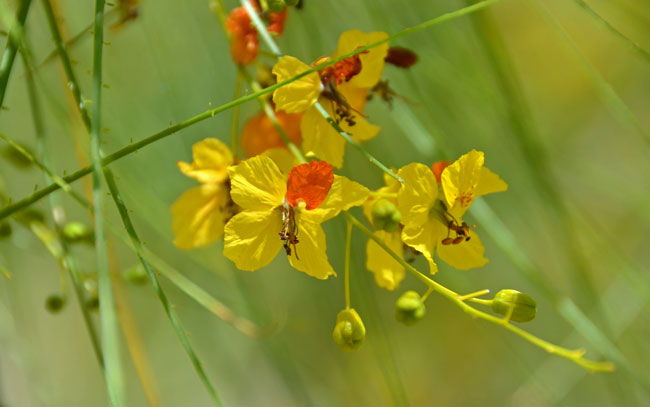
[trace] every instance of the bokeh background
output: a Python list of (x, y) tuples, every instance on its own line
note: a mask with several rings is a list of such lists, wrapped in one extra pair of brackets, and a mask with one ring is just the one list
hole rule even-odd
[[(231, 122), (229, 110), (145, 148), (111, 165), (136, 227), (147, 248), (241, 316), (275, 328), (270, 338), (254, 339), (226, 324), (161, 276), (162, 284), (211, 380), (228, 406), (428, 405), (496, 405), (505, 406), (648, 405), (650, 401), (650, 275), (650, 193), (650, 55), (650, 6), (646, 0), (589, 0), (586, 8), (580, 0), (505, 0), (487, 9), (404, 37), (395, 43), (418, 53), (419, 63), (407, 71), (388, 66), (384, 72), (392, 87), (411, 102), (396, 99), (392, 108), (375, 99), (365, 109), (371, 121), (383, 127), (378, 137), (364, 146), (384, 163), (395, 168), (417, 160), (428, 164), (443, 158), (453, 159), (473, 148), (486, 152), (486, 165), (509, 183), (509, 191), (479, 201), (468, 219), (477, 224), (490, 262), (482, 270), (456, 271), (441, 262), (437, 280), (459, 292), (516, 288), (538, 299), (538, 318), (524, 327), (550, 341), (573, 348), (586, 347), (589, 358), (616, 360), (617, 372), (591, 375), (571, 362), (548, 354), (499, 327), (471, 318), (435, 293), (427, 301), (428, 316), (413, 327), (404, 327), (394, 320), (394, 302), (404, 290), (425, 288), (409, 275), (395, 293), (379, 289), (365, 268), (365, 238), (355, 230), (352, 261), (352, 302), (369, 329), (365, 346), (355, 353), (342, 353), (330, 338), (337, 312), (344, 307), (342, 280), (346, 222), (338, 218), (326, 223), (329, 259), (340, 276), (322, 282), (292, 269), (282, 255), (262, 271), (240, 273), (222, 254), (222, 242), (201, 250), (181, 251), (172, 246), (170, 204), (195, 183), (178, 172), (176, 160), (191, 160), (191, 145), (207, 136), (228, 140)], [(233, 98), (236, 74), (224, 34), (207, 1), (142, 0), (137, 19), (105, 31), (103, 109), (103, 150), (109, 153)], [(69, 281), (66, 306), (56, 315), (45, 309), (45, 298), (60, 291), (58, 264), (31, 231), (12, 219), (13, 235), (0, 241), (0, 265), (12, 278), (0, 277), (0, 405), (11, 407), (44, 406), (99, 406), (108, 404), (103, 380)], [(396, 31), (468, 5), (472, 1), (306, 0), (302, 11), (291, 10), (280, 47), (305, 62), (333, 52), (340, 33), (348, 29)], [(118, 300), (121, 313), (131, 316), (143, 347), (136, 353), (147, 362), (154, 382), (147, 387), (164, 406), (207, 406), (211, 403), (150, 286), (123, 281), (116, 286), (128, 303)], [(67, 95), (61, 66), (56, 60), (39, 68), (36, 78), (45, 117), (47, 143), (57, 174), (70, 173), (87, 163), (88, 137)], [(35, 138), (22, 63), (17, 59), (0, 119), (0, 131), (35, 150)], [(38, 169), (19, 170), (4, 158), (0, 162), (1, 185), (5, 194), (17, 201), (45, 183)], [(93, 19), (93, 2), (55, 1), (66, 39), (86, 29)], [(54, 48), (41, 3), (34, 1), (26, 25), (35, 60), (42, 61)], [(350, 148), (341, 173), (374, 189), (382, 185), (382, 174)], [(83, 93), (90, 99), (92, 43), (89, 35), (69, 48)], [(124, 362), (129, 406), (145, 406), (146, 398), (124, 340)], [(137, 263), (134, 253), (109, 231), (115, 274)], [(94, 249), (80, 244), (71, 252), (88, 277), (95, 273)], [(59, 191), (68, 219), (90, 223), (89, 213)], [(106, 216), (119, 236), (125, 236), (112, 201), (106, 200)], [(241, 107), (242, 123), (257, 112), (260, 105), (252, 101)], [(34, 205), (52, 225), (47, 198)], [(89, 178), (73, 184), (79, 193), (89, 192)], [(426, 265), (419, 259), (414, 265), (426, 272)], [(11, 12), (18, 1), (4, 1)]]

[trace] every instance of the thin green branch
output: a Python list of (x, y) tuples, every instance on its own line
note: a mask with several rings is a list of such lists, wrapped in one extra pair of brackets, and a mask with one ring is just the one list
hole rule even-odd
[(124, 226), (130, 238), (133, 247), (139, 260), (146, 271), (154, 289), (178, 337), (190, 359), (197, 373), (207, 390), (216, 405), (221, 406), (222, 404), (219, 396), (207, 377), (202, 365), (191, 345), (186, 333), (171, 306), (153, 270), (143, 256), (142, 246), (128, 214), (128, 211), (118, 191), (112, 172), (109, 168), (105, 168), (104, 173), (107, 185), (114, 202), (117, 207)]
[[(70, 189), (68, 185), (51, 171), (48, 167), (49, 158), (42, 115), (41, 107), (33, 75), (33, 66), (29, 50), (31, 49), (25, 36), (20, 50), (26, 72), (27, 87), (31, 113), (36, 132), (38, 151), (43, 163), (38, 161), (24, 149), (18, 150), (29, 160), (39, 167), (44, 173), (44, 177), (47, 182), (56, 181), (63, 190), (72, 196), (87, 209), (93, 208), (90, 203)], [(62, 248), (61, 266), (67, 271), (72, 281), (75, 294), (79, 304), (84, 322), (89, 335), (92, 346), (99, 364), (103, 372), (104, 365), (102, 352), (98, 334), (94, 323), (90, 314), (91, 312), (85, 297), (81, 274), (70, 252), (67, 244), (63, 238), (62, 231), (64, 216), (64, 211), (57, 194), (50, 194), (50, 203), (52, 215), (55, 222), (57, 235)], [(6, 136), (0, 134), (2, 138), (6, 141)], [(10, 140), (10, 145), (14, 142)]]
[(20, 34), (25, 23), (29, 9), (31, 5), (31, 0), (22, 0), (20, 4), (16, 19), (9, 32), (9, 37), (5, 51), (0, 62), (0, 107), (2, 106), (6, 92), (10, 76), (17, 51), (20, 44)]
[[(110, 402), (112, 406), (120, 407), (126, 405), (124, 389), (124, 378), (122, 369), (119, 328), (116, 312), (116, 307), (109, 268), (104, 226), (103, 209), (103, 194), (101, 186), (101, 176), (102, 170), (100, 133), (101, 129), (101, 115), (102, 66), (103, 44), (104, 0), (95, 0), (93, 43), (93, 62), (92, 123), (90, 123), (90, 152), (92, 164), (93, 194), (93, 207), (95, 223), (95, 244), (98, 279), (98, 287), (100, 306), (99, 312), (100, 316), (101, 335), (105, 369), (105, 381)], [(76, 83), (71, 82), (74, 77), (73, 72), (66, 69), (66, 73), (87, 128), (90, 119), (81, 101), (80, 91)], [(58, 45), (62, 61), (67, 60), (65, 50)], [(49, 0), (43, 0), (45, 5), (49, 5)], [(54, 18), (50, 8), (49, 12), (50, 18)], [(52, 28), (53, 32), (59, 29)], [(59, 43), (60, 39), (54, 39)]]
[(346, 219), (370, 238), (374, 240), (380, 247), (423, 283), (455, 304), (466, 313), (473, 317), (482, 319), (497, 325), (501, 326), (537, 346), (552, 354), (558, 355), (572, 361), (577, 364), (591, 371), (613, 371), (614, 365), (610, 362), (599, 362), (593, 361), (583, 358), (585, 351), (584, 349), (571, 350), (552, 344), (537, 337), (521, 329), (502, 319), (478, 310), (467, 304), (458, 294), (431, 279), (416, 269), (407, 262), (401, 256), (390, 249), (382, 240), (377, 237), (365, 226), (358, 220), (347, 212), (343, 212)]
[(348, 220), (346, 231), (345, 261), (345, 266), (344, 283), (345, 301), (346, 309), (351, 309), (350, 290), (350, 258), (351, 252), (352, 230), (352, 225)]
[[(439, 24), (458, 18), (496, 3), (502, 0), (487, 0), (426, 21), (418, 25), (405, 29), (382, 40), (356, 49), (348, 53), (313, 67), (306, 71), (293, 77), (265, 88), (259, 91), (246, 95), (215, 108), (206, 111), (193, 117), (150, 136), (138, 142), (125, 147), (103, 158), (101, 164), (105, 166), (146, 146), (159, 140), (176, 133), (181, 130), (210, 118), (222, 112), (249, 101), (254, 100), (279, 88), (340, 61), (390, 41)], [(36, 202), (59, 188), (57, 184), (52, 184), (15, 203), (0, 209), (0, 220)], [(67, 183), (71, 183), (92, 172), (92, 166), (87, 166), (66, 177), (62, 177)]]
[[(59, 57), (68, 81), (68, 85), (72, 93), (87, 130), (91, 130), (91, 122), (90, 115), (88, 111), (80, 89), (69, 57), (67, 51), (66, 43), (63, 41), (50, 0), (42, 0), (43, 5), (53, 39), (55, 43)], [(103, 40), (103, 33), (98, 33), (94, 32), (94, 47), (98, 46), (96, 41), (99, 36)], [(97, 22), (97, 18), (95, 18), (95, 23), (94, 30), (98, 29)], [(101, 51), (98, 56), (101, 64)], [(95, 113), (95, 106), (93, 106), (93, 113)], [(97, 57), (95, 52), (93, 58)], [(96, 5), (97, 6), (99, 0), (97, 0)], [(102, 16), (102, 25), (103, 23), (103, 15)], [(103, 13), (103, 7), (101, 11)]]

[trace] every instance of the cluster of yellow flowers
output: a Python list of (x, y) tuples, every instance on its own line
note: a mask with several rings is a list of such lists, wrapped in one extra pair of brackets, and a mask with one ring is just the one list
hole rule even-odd
[[(246, 126), (244, 132), (248, 145), (255, 145), (256, 155), (242, 161), (237, 160), (234, 152), (217, 139), (209, 138), (193, 145), (193, 163), (178, 162), (182, 173), (202, 183), (183, 194), (172, 206), (174, 243), (178, 248), (187, 249), (208, 245), (224, 237), (224, 254), (241, 270), (257, 270), (269, 264), (283, 248), (292, 267), (321, 280), (337, 274), (328, 261), (326, 236), (320, 224), (355, 206), (361, 207), (377, 238), (398, 254), (421, 254), (429, 263), (431, 273), (438, 272), (433, 253), (452, 266), (463, 270), (483, 266), (487, 261), (480, 238), (461, 218), (477, 196), (506, 190), (508, 184), (484, 166), (484, 153), (472, 150), (454, 162), (442, 161), (429, 166), (416, 162), (398, 169), (396, 178), (385, 176), (386, 186), (375, 191), (332, 172), (343, 165), (345, 141), (318, 108), (317, 103), (356, 143), (373, 139), (381, 128), (368, 122), (363, 112), (369, 94), (380, 82), (389, 47), (384, 44), (339, 61), (319, 71), (313, 72), (273, 91), (274, 111), (299, 119), (301, 146), (306, 156), (319, 159), (302, 164), (274, 139), (264, 148), (271, 126)], [(389, 290), (397, 289), (405, 274), (404, 267), (373, 240), (367, 242), (367, 267), (374, 275), (378, 285)], [(358, 29), (342, 33), (333, 59), (388, 37), (384, 32), (362, 33)], [(303, 74), (312, 67), (291, 56), (283, 56), (271, 70), (278, 82)], [(347, 311), (338, 317), (343, 330), (357, 326), (348, 320), (354, 316)], [(331, 59), (324, 57), (314, 62), (314, 66)], [(339, 329), (334, 339), (344, 336)]]

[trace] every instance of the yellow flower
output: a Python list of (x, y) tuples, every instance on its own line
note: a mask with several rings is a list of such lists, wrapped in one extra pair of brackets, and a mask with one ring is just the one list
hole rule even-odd
[(191, 249), (211, 244), (222, 236), (225, 223), (237, 210), (230, 198), (227, 168), (234, 163), (234, 158), (230, 150), (219, 140), (212, 138), (208, 138), (193, 145), (193, 160), (191, 164), (180, 161), (177, 164), (180, 170), (186, 175), (197, 180), (203, 184), (187, 191), (178, 198), (171, 207), (172, 219), (172, 229), (175, 237), (173, 242), (175, 246), (181, 249)]
[[(399, 219), (395, 217), (397, 201), (395, 197), (400, 188), (400, 182), (387, 175), (383, 175), (386, 186), (379, 189), (364, 204), (362, 208), (365, 216), (375, 229), (375, 235), (396, 253), (401, 254), (403, 250), (403, 244), (401, 240), (401, 229), (399, 225)], [(405, 270), (403, 266), (387, 253), (372, 239), (368, 239), (366, 247), (366, 268), (373, 273), (378, 286), (392, 291), (399, 286), (405, 275)], [(387, 200), (388, 204), (382, 206)]]
[[(414, 163), (401, 168), (398, 173), (405, 181), (398, 194), (398, 207), (402, 214), (402, 222), (404, 226), (401, 237), (403, 242), (423, 254), (429, 263), (431, 273), (437, 272), (437, 267), (433, 259), (434, 249), (442, 260), (455, 267), (463, 270), (483, 266), (488, 261), (483, 255), (485, 250), (472, 226), (466, 224), (461, 218), (476, 197), (494, 192), (505, 191), (508, 185), (496, 175), (484, 166), (484, 153), (473, 149), (449, 166), (434, 164), (433, 170), (422, 164)], [(441, 197), (439, 194), (438, 175), (440, 179)]]
[(228, 169), (231, 182), (231, 194), (233, 201), (244, 210), (232, 218), (225, 226), (225, 238), (224, 255), (233, 261), (239, 269), (252, 271), (263, 267), (271, 262), (283, 246), (290, 263), (295, 268), (319, 279), (325, 279), (335, 274), (326, 256), (326, 238), (321, 223), (336, 216), (339, 212), (361, 204), (366, 200), (369, 192), (366, 188), (344, 177), (334, 176), (331, 165), (323, 161), (294, 166), (288, 176), (283, 175), (274, 162), (266, 156), (256, 156)]
[[(303, 150), (309, 155), (313, 155), (329, 162), (339, 169), (343, 163), (345, 141), (322, 116), (313, 105), (318, 101), (333, 119), (357, 142), (369, 140), (377, 135), (380, 128), (367, 122), (362, 114), (369, 89), (379, 82), (388, 50), (388, 44), (383, 44), (367, 51), (342, 60), (316, 73), (312, 73), (274, 91), (273, 99), (277, 109), (290, 113), (305, 112), (301, 122), (301, 132), (303, 136)], [(337, 50), (332, 57), (344, 55), (360, 47), (385, 39), (388, 35), (383, 32), (374, 32), (366, 34), (358, 30), (351, 30), (343, 33), (340, 38)], [(273, 72), (280, 82), (307, 71), (310, 67), (293, 57), (285, 56), (273, 67)], [(323, 63), (327, 58), (320, 58), (315, 64)]]

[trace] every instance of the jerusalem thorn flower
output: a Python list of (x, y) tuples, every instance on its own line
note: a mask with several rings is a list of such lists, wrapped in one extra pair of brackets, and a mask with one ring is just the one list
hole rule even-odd
[[(287, 147), (268, 117), (264, 112), (260, 112), (247, 121), (241, 133), (241, 143), (242, 149), (246, 155), (250, 157), (261, 154), (269, 149), (279, 147)], [(301, 140), (300, 121), (303, 114), (291, 114), (283, 112), (276, 112), (277, 119), (293, 143), (299, 144)]]
[[(429, 263), (431, 273), (436, 273), (437, 267), (432, 257), (436, 249), (439, 257), (452, 266), (463, 270), (483, 266), (488, 260), (483, 256), (484, 248), (475, 232), (471, 230), (474, 226), (467, 225), (461, 218), (476, 196), (507, 190), (507, 184), (483, 165), (484, 161), (484, 153), (472, 150), (451, 164), (446, 163), (434, 164), (433, 170), (422, 164), (414, 163), (400, 169), (398, 173), (405, 181), (398, 194), (398, 207), (402, 214), (402, 223), (404, 227), (401, 237), (403, 242), (423, 254)], [(439, 197), (439, 182), (443, 196)]]
[(366, 200), (369, 192), (365, 187), (344, 177), (334, 175), (330, 163), (314, 161), (293, 167), (286, 178), (269, 157), (263, 155), (254, 157), (228, 169), (231, 182), (231, 194), (233, 201), (244, 210), (233, 217), (225, 226), (225, 238), (224, 255), (233, 261), (240, 270), (256, 270), (270, 263), (283, 246), (290, 263), (295, 268), (319, 279), (325, 279), (335, 274), (326, 256), (326, 238), (321, 223), (336, 216), (339, 212), (361, 204)]
[[(273, 98), (277, 109), (292, 113), (305, 112), (301, 124), (303, 140), (303, 150), (329, 162), (337, 168), (342, 167), (345, 142), (313, 105), (318, 101), (331, 117), (356, 141), (365, 141), (374, 138), (378, 133), (380, 128), (367, 122), (362, 114), (367, 98), (368, 91), (378, 83), (381, 77), (389, 44), (383, 44), (369, 50), (342, 60), (330, 66), (301, 78), (274, 91)], [(358, 30), (351, 30), (343, 33), (339, 39), (338, 47), (333, 58), (346, 54), (360, 47), (385, 39), (388, 35), (382, 32), (364, 33)], [(279, 83), (311, 69), (310, 67), (292, 56), (283, 56), (272, 69)], [(313, 63), (317, 65), (326, 61), (329, 57), (324, 57)]]
[(172, 206), (172, 228), (175, 238), (173, 244), (180, 249), (191, 249), (211, 244), (222, 236), (225, 222), (237, 212), (237, 208), (230, 198), (230, 183), (228, 177), (227, 168), (234, 163), (234, 158), (228, 147), (218, 140), (213, 138), (208, 138), (193, 145), (193, 164), (178, 161), (177, 165), (184, 174), (199, 181), (203, 184), (191, 189), (182, 194)]
[[(395, 196), (400, 188), (400, 182), (385, 174), (384, 179), (386, 186), (379, 189), (363, 205), (364, 214), (375, 229), (374, 234), (396, 253), (403, 253), (403, 244), (401, 240), (401, 228), (399, 224), (402, 215), (396, 207), (397, 203)], [(405, 277), (405, 268), (391, 256), (372, 239), (368, 239), (366, 247), (366, 268), (374, 274), (377, 285), (388, 290), (394, 290)]]

